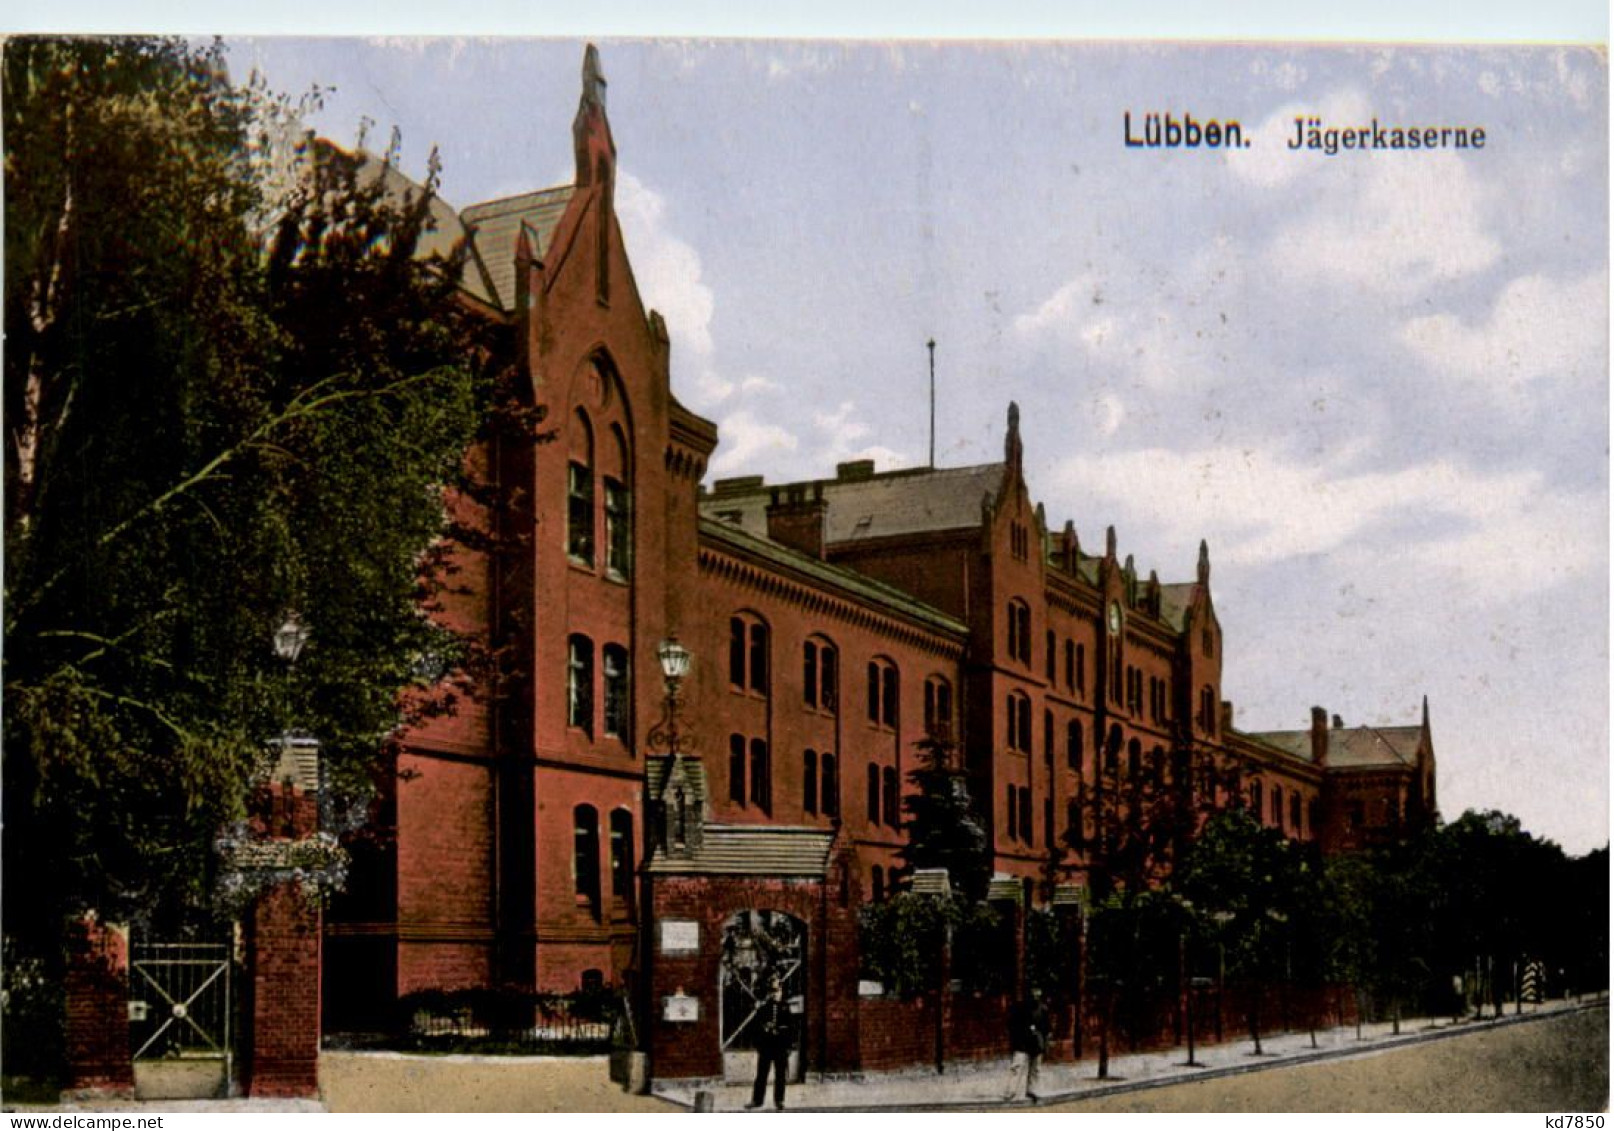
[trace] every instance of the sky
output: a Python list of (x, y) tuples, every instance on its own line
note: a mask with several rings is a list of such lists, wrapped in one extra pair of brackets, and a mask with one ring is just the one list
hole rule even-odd
[[(1499, 807), (1576, 853), (1608, 841), (1608, 97), (1606, 54), (1579, 46), (1355, 47), (1091, 43), (635, 39), (600, 42), (619, 163), (617, 207), (640, 292), (669, 323), (674, 394), (721, 427), (709, 477), (763, 473), (771, 481), (832, 475), (837, 461), (869, 457), (883, 470), (927, 462), (927, 339), (936, 339), (936, 463), (949, 467), (1001, 459), (1007, 403), (1020, 404), (1029, 485), (1057, 530), (1069, 518), (1090, 551), (1114, 523), (1121, 551), (1168, 582), (1192, 579), (1200, 538), (1210, 544), (1215, 602), (1227, 642), (1224, 687), (1241, 730), (1304, 729), (1314, 703), (1354, 724), (1413, 725), (1428, 694), (1444, 815)], [(232, 70), (262, 69), (277, 90), (328, 89), (314, 126), (338, 141), (400, 129), (404, 170), (420, 174), (434, 145), (443, 159), (442, 195), (457, 207), (570, 180), (581, 40), (232, 40)], [(1485, 148), (1412, 153), (1290, 151), (1297, 115), (1339, 125), (1483, 127)], [(1228, 151), (1127, 149), (1122, 116), (1167, 113), (1241, 123), (1250, 147)]]

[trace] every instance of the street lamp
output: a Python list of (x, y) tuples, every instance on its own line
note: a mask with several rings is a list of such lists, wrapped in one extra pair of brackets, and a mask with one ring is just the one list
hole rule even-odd
[(680, 697), (681, 686), (692, 665), (692, 656), (673, 633), (658, 646), (657, 655), (663, 672), (666, 691), (662, 717), (646, 736), (652, 749), (663, 749), (676, 760), (683, 754), (679, 727), (682, 704)]

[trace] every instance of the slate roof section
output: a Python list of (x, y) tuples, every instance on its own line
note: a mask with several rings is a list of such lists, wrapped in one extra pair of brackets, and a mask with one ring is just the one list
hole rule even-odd
[(1191, 605), (1195, 583), (1171, 583), (1161, 585), (1160, 590), (1161, 601), (1160, 606), (1161, 618), (1175, 631), (1180, 633), (1185, 625), (1187, 612)]
[[(1359, 726), (1328, 729), (1327, 765), (1329, 769), (1361, 769), (1385, 767), (1415, 767), (1422, 734), (1422, 726), (1384, 727)], [(1307, 762), (1311, 762), (1311, 731), (1303, 730), (1251, 734), (1247, 736)]]
[(787, 826), (753, 826), (706, 824), (701, 846), (688, 857), (671, 857), (658, 853), (648, 862), (647, 869), (652, 874), (730, 875), (783, 876), (823, 878), (826, 874), (835, 833), (814, 828)]
[(534, 254), (539, 260), (545, 258), (556, 230), (575, 192), (575, 186), (569, 184), (472, 205), (460, 211), (459, 219), (470, 233), (476, 270), (468, 263), (464, 283), (469, 292), (505, 311), (515, 308), (515, 251), (519, 233), (525, 229)]
[[(670, 759), (663, 757), (648, 758), (645, 765), (647, 797), (660, 798), (672, 765)], [(686, 756), (682, 759), (684, 772), (692, 790), (698, 798), (706, 798), (707, 792), (704, 766), (698, 756)]]
[(751, 533), (727, 522), (702, 516), (699, 531), (703, 540), (763, 559), (787, 575), (794, 573), (801, 583), (838, 590), (885, 612), (901, 615), (924, 626), (962, 639), (969, 632), (966, 625), (900, 589), (875, 580), (859, 572), (829, 563)]
[[(816, 480), (800, 485), (822, 489), (827, 508), (825, 537), (828, 544), (843, 544), (889, 537), (979, 527), (983, 497), (993, 496), (1003, 481), (1004, 463), (994, 463), (958, 468), (926, 468), (888, 472), (863, 478)], [(795, 485), (776, 484), (727, 489), (719, 486), (701, 496), (701, 512), (710, 517), (720, 517), (756, 536), (766, 537), (766, 511), (772, 491)]]

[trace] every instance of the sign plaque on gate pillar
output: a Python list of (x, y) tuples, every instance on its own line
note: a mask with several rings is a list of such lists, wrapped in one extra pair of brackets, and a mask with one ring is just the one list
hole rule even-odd
[(663, 1020), (675, 1023), (691, 1023), (699, 1020), (700, 1011), (698, 998), (683, 993), (681, 986), (679, 990), (663, 999)]

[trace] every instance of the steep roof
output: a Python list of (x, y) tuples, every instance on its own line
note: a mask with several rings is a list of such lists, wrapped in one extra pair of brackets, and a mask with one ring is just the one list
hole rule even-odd
[[(1355, 727), (1332, 727), (1328, 729), (1327, 767), (1331, 769), (1346, 768), (1411, 767), (1416, 766), (1417, 754), (1423, 733), (1421, 726), (1382, 727), (1359, 726)], [(1308, 762), (1312, 761), (1311, 734), (1309, 730), (1257, 733), (1249, 736)]]
[(472, 205), (460, 211), (459, 218), (471, 236), (473, 264), (467, 264), (465, 283), (467, 291), (502, 310), (509, 311), (515, 307), (515, 250), (520, 233), (525, 230), (534, 255), (541, 259), (547, 255), (556, 229), (575, 191), (575, 186), (568, 184)]
[(657, 852), (648, 862), (647, 870), (654, 874), (699, 874), (824, 877), (836, 833), (812, 828), (781, 826), (754, 826), (705, 824), (702, 833), (702, 844), (687, 857), (671, 856)]
[(700, 499), (703, 514), (722, 518), (755, 535), (766, 536), (766, 509), (773, 491), (789, 486), (805, 486), (811, 491), (821, 488), (826, 507), (825, 536), (827, 544), (841, 544), (895, 536), (979, 527), (983, 498), (995, 494), (1005, 472), (1002, 462), (958, 468), (926, 468), (812, 481), (803, 484), (765, 485), (758, 479), (720, 481)]
[(1191, 607), (1195, 587), (1195, 583), (1171, 583), (1160, 585), (1160, 609), (1161, 617), (1175, 632), (1181, 632), (1185, 626), (1187, 610)]

